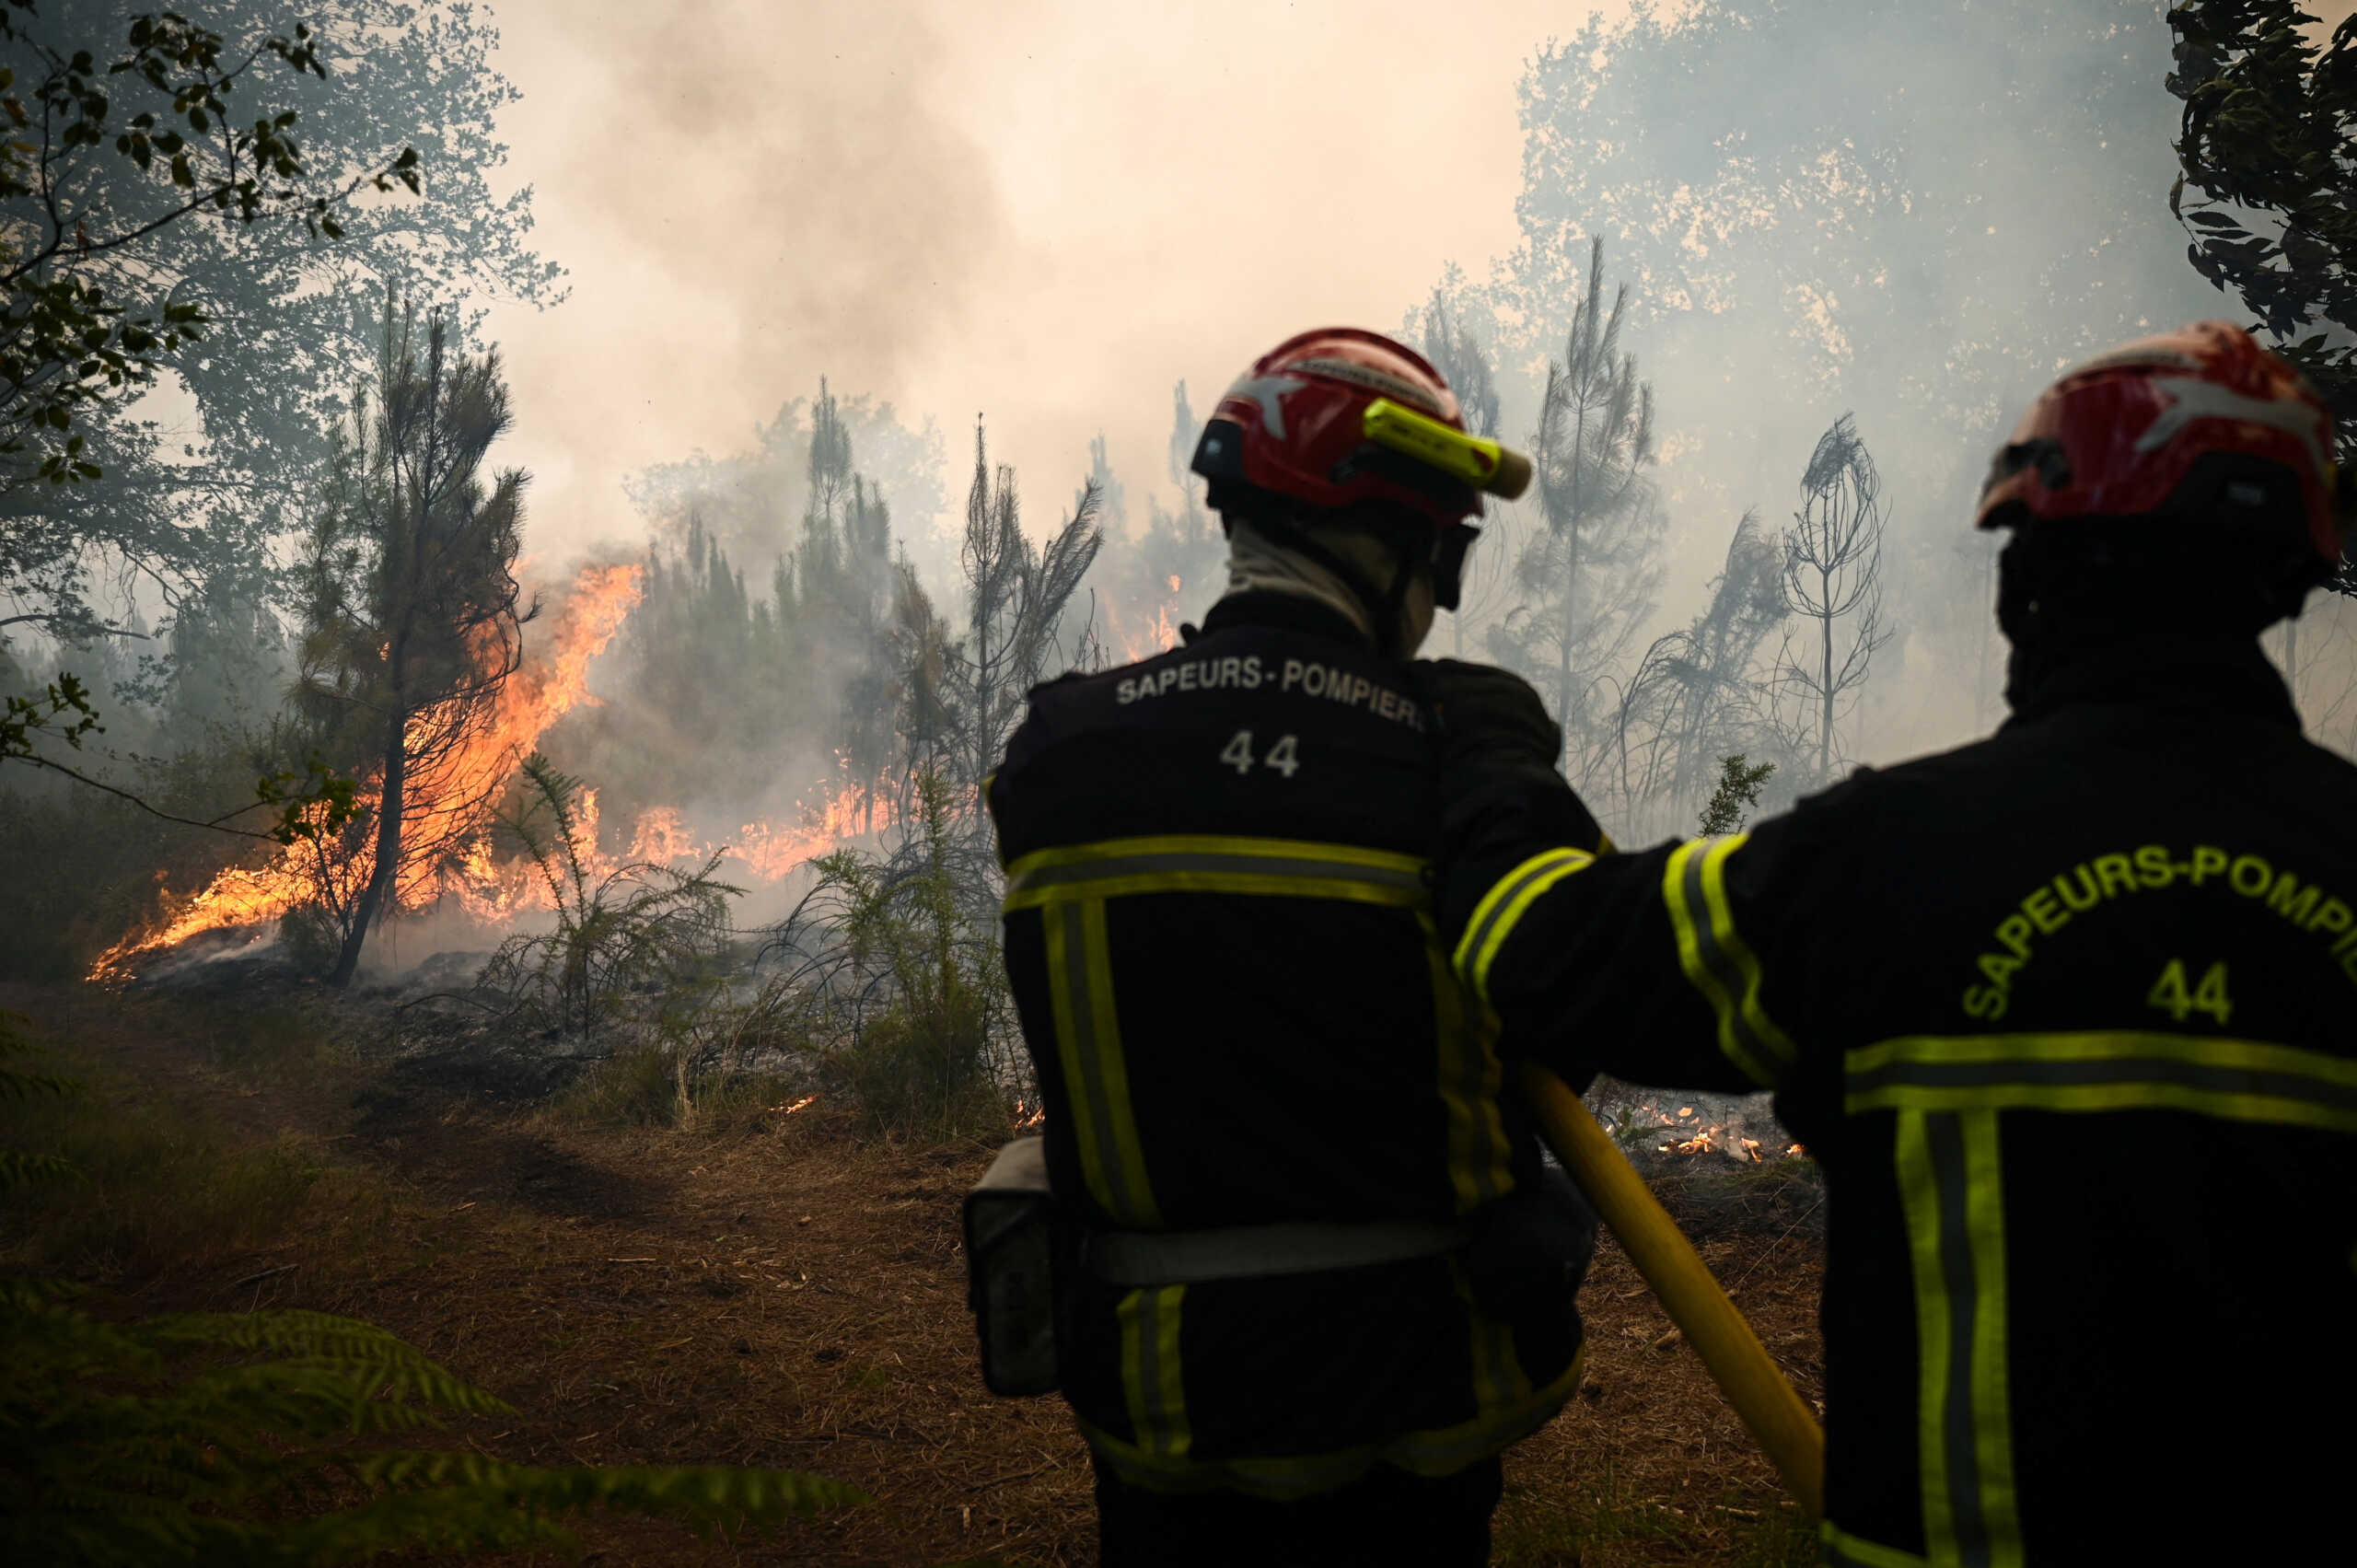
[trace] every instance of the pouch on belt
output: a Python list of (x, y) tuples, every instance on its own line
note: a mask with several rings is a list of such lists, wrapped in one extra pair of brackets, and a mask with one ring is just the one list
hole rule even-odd
[(1058, 1256), (1064, 1246), (1065, 1228), (1049, 1187), (1042, 1138), (1029, 1135), (1004, 1144), (981, 1182), (968, 1193), (963, 1204), (963, 1227), (969, 1271), (969, 1305), (976, 1319), (984, 1382), (993, 1394), (1017, 1397), (1053, 1393), (1059, 1386), (1056, 1346)]

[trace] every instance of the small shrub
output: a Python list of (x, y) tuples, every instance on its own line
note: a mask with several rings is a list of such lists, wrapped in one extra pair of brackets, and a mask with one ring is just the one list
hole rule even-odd
[(575, 804), (582, 784), (536, 754), (524, 763), (521, 803), (501, 820), (522, 846), (556, 911), (552, 931), (511, 936), (493, 954), (478, 983), (482, 989), (506, 998), (514, 1013), (568, 1037), (591, 1033), (621, 1014), (634, 994), (677, 997), (707, 985), (731, 935), (729, 906), (744, 890), (716, 879), (717, 852), (694, 874), (646, 862), (632, 862), (593, 877), (582, 842), (585, 832)]
[(598, 1126), (669, 1127), (680, 1122), (682, 1108), (674, 1056), (658, 1045), (641, 1045), (592, 1066), (552, 1101), (551, 1110), (558, 1119), (578, 1124)]
[(844, 970), (857, 1002), (847, 1038), (826, 1057), (825, 1071), (856, 1103), (872, 1131), (935, 1136), (1003, 1135), (1009, 1125), (1013, 1029), (995, 934), (977, 927), (961, 889), (962, 848), (951, 839), (947, 787), (934, 774), (918, 779), (921, 834), (891, 861), (875, 861), (846, 850), (819, 860), (820, 889), (834, 896), (847, 950)]
[(769, 1073), (743, 1073), (720, 1079), (695, 1096), (695, 1112), (700, 1122), (714, 1128), (726, 1126), (737, 1118), (753, 1116), (798, 1101), (808, 1092), (802, 1081)]
[(989, 1016), (970, 988), (958, 987), (947, 994), (900, 1001), (865, 1021), (857, 1038), (830, 1057), (829, 1070), (876, 1131), (949, 1137), (1003, 1133), (1010, 1118), (1004, 1096), (981, 1067), (987, 1060)]

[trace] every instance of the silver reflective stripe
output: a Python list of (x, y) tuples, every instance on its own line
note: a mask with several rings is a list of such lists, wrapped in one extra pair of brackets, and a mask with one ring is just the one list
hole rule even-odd
[(1852, 1097), (1897, 1085), (1938, 1088), (1964, 1088), (2026, 1085), (2067, 1086), (2165, 1084), (2223, 1094), (2244, 1094), (2309, 1102), (2357, 1113), (2357, 1084), (2334, 1082), (2316, 1075), (2154, 1056), (2056, 1060), (2024, 1057), (2000, 1061), (1892, 1059), (1852, 1074), (1846, 1090)]
[(1369, 1266), (1444, 1254), (1464, 1244), (1464, 1233), (1446, 1225), (1403, 1222), (1349, 1225), (1300, 1223), (1166, 1233), (1105, 1232), (1090, 1237), (1085, 1253), (1089, 1270), (1109, 1283), (1138, 1287), (1308, 1273)]
[(1745, 1005), (1750, 994), (1749, 976), (1744, 967), (1724, 946), (1707, 892), (1704, 872), (1713, 841), (1698, 841), (1689, 849), (1682, 870), (1683, 891), (1699, 960), (1726, 998), (1721, 1020), (1747, 1053), (1764, 1068), (1789, 1065), (1787, 1052), (1755, 1028)]
[(1422, 880), (1416, 869), (1310, 857), (1190, 852), (1162, 852), (1093, 859), (1030, 867), (1009, 878), (1008, 897), (1051, 888), (1141, 877), (1199, 874), (1224, 877), (1252, 876), (1358, 882), (1415, 894), (1422, 892)]
[(1562, 870), (1573, 856), (1578, 856), (1583, 864), (1590, 858), (1582, 852), (1568, 850), (1533, 858), (1523, 866), (1510, 887), (1494, 891), (1486, 899), (1490, 906), (1479, 924), (1459, 943), (1458, 951), (1476, 959), (1487, 951), (1494, 931), (1514, 908), (1517, 898), (1532, 883), (1551, 873)]

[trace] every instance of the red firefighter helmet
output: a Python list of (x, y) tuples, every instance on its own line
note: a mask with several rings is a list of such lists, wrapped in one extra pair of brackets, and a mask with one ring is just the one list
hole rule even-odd
[(2328, 570), (2341, 563), (2346, 499), (2333, 462), (2335, 431), (2328, 409), (2306, 377), (2232, 323), (2209, 319), (2115, 349), (2067, 372), (2038, 398), (1997, 458), (1982, 491), (1976, 523), (1980, 528), (2090, 517), (2139, 517), (2168, 510), (2192, 499), (2180, 494), (2198, 465), (2219, 455), (2243, 459), (2242, 472), (2282, 470), (2283, 501), (2295, 499), (2309, 543)]
[(1465, 428), (1458, 401), (1440, 373), (1421, 354), (1385, 335), (1355, 328), (1322, 328), (1295, 335), (1255, 362), (1222, 396), (1205, 427), (1191, 467), (1225, 493), (1237, 484), (1321, 511), (1368, 502), (1385, 502), (1425, 518), (1447, 533), (1481, 510), (1474, 486), (1369, 442), (1364, 418), (1371, 404), (1385, 399), (1462, 434)]

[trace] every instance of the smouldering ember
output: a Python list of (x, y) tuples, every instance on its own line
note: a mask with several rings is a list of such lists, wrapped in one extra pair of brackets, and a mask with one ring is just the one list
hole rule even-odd
[(1639, 1129), (1654, 1135), (1648, 1140), (1658, 1153), (1697, 1156), (1715, 1153), (1740, 1163), (1765, 1164), (1768, 1160), (1805, 1156), (1805, 1146), (1796, 1142), (1772, 1147), (1747, 1134), (1743, 1121), (1707, 1121), (1692, 1104), (1678, 1106), (1673, 1112), (1649, 1101), (1630, 1106), (1627, 1113), (1638, 1119)]

